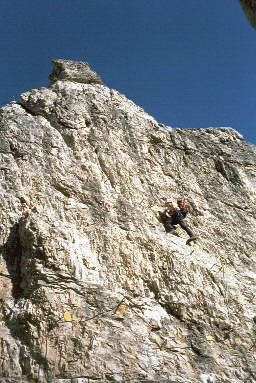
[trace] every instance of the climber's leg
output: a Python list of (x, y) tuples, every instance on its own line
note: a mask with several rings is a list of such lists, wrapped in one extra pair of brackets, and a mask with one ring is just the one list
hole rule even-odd
[(185, 230), (187, 234), (188, 234), (190, 238), (194, 237), (194, 235), (192, 231), (184, 220), (180, 220), (179, 224), (183, 230)]
[(164, 224), (165, 229), (167, 233), (174, 231), (176, 228), (171, 222), (172, 221), (166, 221)]

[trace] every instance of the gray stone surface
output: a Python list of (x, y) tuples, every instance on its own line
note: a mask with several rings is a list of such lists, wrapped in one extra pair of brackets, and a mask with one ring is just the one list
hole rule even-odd
[(54, 66), (52, 72), (49, 77), (50, 81), (53, 83), (58, 80), (67, 80), (80, 83), (97, 84), (102, 84), (100, 77), (90, 67), (88, 63), (77, 61), (59, 59), (52, 61)]
[[(0, 383), (41, 382), (71, 383), (92, 382), (152, 382), (171, 381), (179, 383), (252, 383), (256, 381), (255, 360), (255, 305), (256, 283), (255, 259), (256, 239), (256, 148), (231, 128), (175, 129), (160, 124), (123, 95), (100, 84), (86, 84), (58, 80), (48, 88), (35, 89), (21, 95), (20, 103), (12, 103), (0, 109), (0, 192), (1, 196), (0, 245)], [(178, 228), (177, 235), (166, 234), (157, 216), (166, 200), (174, 200), (181, 195), (186, 196), (191, 204), (191, 212), (187, 220), (200, 239), (190, 247), (186, 245), (187, 234)]]

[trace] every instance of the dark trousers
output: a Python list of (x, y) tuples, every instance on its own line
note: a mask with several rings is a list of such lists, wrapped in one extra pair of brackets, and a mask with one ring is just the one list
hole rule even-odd
[(166, 221), (164, 224), (164, 226), (166, 230), (166, 232), (170, 232), (176, 228), (175, 225), (179, 224), (183, 230), (185, 230), (187, 234), (191, 237), (193, 236), (193, 232), (192, 231), (184, 220), (180, 219), (182, 220), (178, 220), (180, 221), (174, 224), (172, 221)]

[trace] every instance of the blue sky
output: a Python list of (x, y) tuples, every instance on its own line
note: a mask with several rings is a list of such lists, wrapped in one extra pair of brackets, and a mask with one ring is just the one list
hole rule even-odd
[(110, 87), (118, 90), (139, 105), (160, 122), (174, 127), (187, 128), (200, 128), (224, 126), (230, 126), (237, 130), (248, 140), (256, 144), (256, 30), (252, 29), (241, 11), (238, 0), (128, 0), (0, 0), (0, 49), (1, 53), (0, 70), (1, 77), (0, 98), (1, 105), (18, 98), (20, 93), (30, 89), (48, 85), (48, 76), (51, 71), (51, 58), (62, 58), (86, 61), (100, 74), (104, 82)]

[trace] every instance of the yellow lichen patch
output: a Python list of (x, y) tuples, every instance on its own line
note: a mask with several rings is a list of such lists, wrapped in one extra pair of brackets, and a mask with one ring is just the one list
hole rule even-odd
[(236, 337), (234, 340), (235, 344), (240, 345), (242, 344), (242, 342), (240, 338)]
[(147, 333), (147, 329), (145, 327), (141, 327), (140, 330), (140, 332), (144, 335), (148, 334)]
[(207, 335), (206, 337), (207, 341), (211, 341), (210, 342), (214, 341), (214, 337), (210, 335)]
[(73, 320), (72, 315), (70, 312), (65, 312), (64, 315), (64, 320), (67, 321), (72, 321)]
[(122, 315), (122, 316), (126, 314), (126, 306), (123, 304), (119, 305), (119, 306), (116, 311), (116, 314), (121, 315)]
[(42, 121), (46, 121), (47, 119), (43, 116), (39, 115), (38, 118), (38, 120)]
[(245, 298), (242, 296), (237, 296), (237, 301), (242, 303), (243, 301), (244, 303)]

